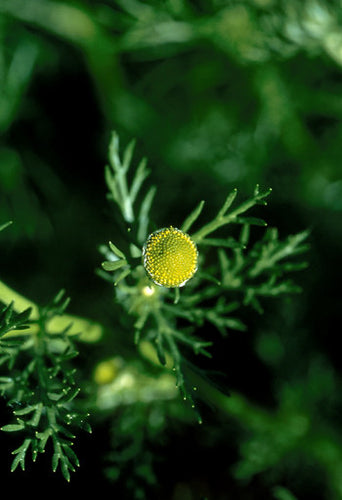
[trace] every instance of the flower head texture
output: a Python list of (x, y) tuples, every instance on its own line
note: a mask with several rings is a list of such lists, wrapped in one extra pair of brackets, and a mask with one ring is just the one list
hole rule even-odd
[(145, 269), (147, 273), (155, 284), (169, 288), (174, 287), (181, 287), (191, 278), (192, 278), (197, 270), (198, 258), (197, 246), (187, 234), (176, 228), (171, 226), (158, 230), (150, 235), (143, 249), (143, 261)]

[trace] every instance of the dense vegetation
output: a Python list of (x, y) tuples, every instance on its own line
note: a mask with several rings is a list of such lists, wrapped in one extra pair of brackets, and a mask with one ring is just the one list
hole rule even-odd
[[(341, 367), (339, 345), (341, 291), (342, 209), (341, 141), (342, 137), (342, 10), (338, 0), (239, 0), (182, 1), (97, 0), (93, 1), (0, 0), (0, 326), (1, 454), (2, 480), (7, 487), (34, 491), (40, 483), (60, 493), (94, 487), (121, 499), (219, 500), (223, 499), (334, 500), (342, 499)], [(140, 256), (149, 233), (171, 225), (188, 233), (198, 247), (199, 271), (180, 289), (155, 286), (146, 276)]]

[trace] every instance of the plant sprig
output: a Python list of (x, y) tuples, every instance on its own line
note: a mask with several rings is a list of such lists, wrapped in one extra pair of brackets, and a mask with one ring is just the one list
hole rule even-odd
[[(104, 252), (108, 259), (101, 266), (106, 272), (112, 273), (118, 300), (128, 315), (134, 315), (135, 343), (147, 339), (154, 345), (160, 364), (165, 367), (171, 359), (178, 386), (184, 398), (193, 401), (193, 391), (184, 372), (191, 365), (185, 353), (190, 349), (194, 355), (210, 356), (211, 340), (199, 338), (197, 333), (200, 326), (210, 323), (224, 335), (231, 330), (244, 331), (248, 327), (238, 318), (237, 311), (241, 308), (250, 306), (262, 313), (261, 299), (299, 291), (299, 287), (287, 278), (288, 274), (305, 267), (305, 263), (291, 261), (299, 254), (306, 251), (308, 247), (305, 242), (309, 232), (304, 231), (280, 242), (276, 228), (267, 229), (263, 238), (254, 245), (250, 245), (250, 231), (253, 226), (267, 227), (265, 220), (246, 213), (258, 205), (267, 206), (266, 198), (271, 194), (271, 188), (263, 191), (257, 185), (251, 197), (234, 207), (237, 196), (237, 188), (230, 192), (215, 217), (190, 235), (198, 247), (199, 255), (199, 270), (184, 288), (168, 289), (154, 284), (146, 274), (141, 262), (141, 247), (147, 239), (150, 219), (150, 211), (155, 188), (150, 188), (139, 206), (136, 196), (148, 174), (145, 160), (140, 162), (130, 184), (128, 175), (134, 148), (134, 140), (129, 144), (120, 159), (118, 135), (114, 132), (109, 150), (110, 167), (106, 167), (106, 180), (112, 199), (121, 212), (122, 219), (129, 224), (130, 234), (129, 242), (130, 254), (123, 252), (112, 242)], [(199, 222), (205, 203), (203, 199), (184, 220), (180, 227), (182, 232), (190, 232), (194, 224)], [(230, 224), (241, 225), (240, 237), (235, 238), (229, 230)], [(219, 237), (211, 235), (219, 229), (227, 231), (227, 236)], [(217, 257), (210, 257), (214, 251)], [(136, 219), (135, 211), (140, 214)]]
[(105, 178), (109, 191), (109, 198), (113, 200), (119, 207), (123, 220), (130, 225), (137, 222), (137, 238), (140, 244), (147, 238), (147, 228), (149, 220), (148, 216), (156, 189), (153, 185), (149, 189), (142, 200), (137, 216), (135, 206), (137, 198), (145, 180), (149, 174), (147, 167), (147, 162), (145, 158), (140, 161), (130, 183), (128, 178), (133, 156), (135, 145), (134, 139), (128, 144), (123, 153), (122, 158), (120, 156), (120, 148), (119, 137), (117, 133), (113, 132), (111, 138), (109, 149), (109, 163), (105, 168)]
[[(270, 188), (261, 194), (259, 190), (259, 185), (257, 185), (254, 192), (253, 196), (245, 201), (235, 209), (229, 212), (228, 211), (232, 205), (237, 195), (237, 190), (236, 188), (229, 193), (223, 205), (213, 220), (206, 224), (192, 235), (193, 240), (198, 244), (202, 243), (206, 244), (206, 236), (217, 230), (219, 228), (228, 224), (233, 223), (253, 225), (267, 226), (267, 223), (262, 219), (254, 217), (241, 217), (241, 215), (256, 205), (265, 205), (268, 203), (264, 200), (271, 193), (272, 189)], [(192, 223), (196, 220), (197, 216), (200, 212), (197, 208), (190, 219)]]
[(65, 479), (70, 481), (70, 474), (79, 464), (78, 458), (72, 448), (75, 436), (71, 430), (72, 427), (79, 427), (91, 431), (86, 419), (86, 415), (76, 409), (74, 401), (80, 391), (75, 378), (75, 369), (68, 364), (78, 353), (66, 327), (61, 331), (48, 331), (47, 324), (54, 316), (63, 314), (69, 302), (69, 298), (61, 290), (47, 306), (40, 308), (38, 320), (34, 320), (39, 327), (36, 334), (12, 337), (4, 335), (10, 331), (27, 328), (30, 322), (30, 308), (19, 314), (13, 312), (13, 302), (4, 307), (0, 315), (0, 331), (2, 335), (0, 342), (0, 364), (3, 370), (7, 366), (7, 374), (0, 378), (0, 388), (2, 395), (8, 399), (16, 422), (3, 425), (2, 430), (6, 432), (19, 432), (24, 436), (22, 444), (12, 452), (14, 456), (11, 467), (12, 472), (19, 466), (24, 470), (29, 450), (33, 461), (36, 461), (38, 454), (45, 451), (47, 443), (51, 441), (53, 450), (52, 467), (54, 472), (59, 467)]

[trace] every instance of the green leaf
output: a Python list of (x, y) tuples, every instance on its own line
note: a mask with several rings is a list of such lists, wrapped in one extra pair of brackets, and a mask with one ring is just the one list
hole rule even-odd
[(205, 202), (203, 199), (198, 205), (190, 214), (185, 220), (181, 226), (180, 229), (185, 232), (187, 232), (195, 221), (196, 221), (202, 211)]
[[(135, 147), (136, 142), (135, 139), (134, 139), (129, 142), (124, 151), (123, 156), (122, 164), (122, 168), (125, 173), (127, 172), (130, 166), (132, 159)], [(117, 139), (116, 142), (114, 146), (118, 152), (119, 148), (119, 140), (117, 135)]]
[(110, 241), (109, 242), (109, 246), (113, 253), (120, 259), (125, 260), (126, 258), (126, 257), (122, 251), (121, 252), (115, 244)]
[(5, 223), (0, 226), (0, 232), (5, 229), (13, 223), (13, 221), (9, 221)]
[(53, 454), (52, 459), (52, 468), (53, 472), (56, 472), (59, 462), (60, 458), (60, 453), (61, 452), (57, 451)]
[(11, 377), (7, 377), (4, 376), (0, 377), (0, 384), (9, 384), (13, 383), (13, 379)]
[(219, 211), (217, 216), (218, 218), (222, 218), (233, 203), (237, 195), (237, 190), (236, 188), (231, 192), (229, 193), (226, 199), (224, 204), (220, 210)]
[(13, 413), (18, 416), (26, 415), (33, 412), (37, 409), (37, 405), (32, 405), (34, 406), (27, 406), (25, 407), (14, 411)]
[(65, 457), (61, 457), (61, 468), (62, 474), (66, 481), (69, 482), (70, 482), (70, 471), (74, 472), (75, 470), (75, 468), (70, 464), (69, 460)]
[(10, 321), (12, 316), (13, 310), (14, 301), (11, 301), (8, 306), (7, 306), (3, 309), (1, 313), (2, 317), (2, 321), (6, 326), (8, 325)]
[(55, 473), (59, 464), (63, 477), (69, 482), (70, 480), (70, 471), (74, 472), (75, 468), (68, 458), (68, 457), (64, 455), (62, 448), (61, 443), (55, 440), (54, 441), (54, 449), (55, 451), (52, 457), (52, 469)]
[(237, 223), (244, 224), (261, 226), (263, 227), (267, 226), (267, 222), (260, 218), (252, 217), (237, 217), (234, 222)]
[(116, 169), (119, 164), (121, 167), (121, 164), (119, 156), (119, 138), (118, 134), (114, 131), (113, 130), (111, 137), (111, 139), (109, 145), (109, 157), (110, 163), (114, 170), (115, 169)]
[(224, 318), (224, 322), (225, 326), (231, 329), (241, 331), (246, 331), (247, 329), (246, 325), (243, 322), (237, 318)]
[(212, 274), (201, 271), (198, 271), (197, 274), (197, 278), (198, 278), (209, 281), (213, 283), (218, 286), (221, 286), (221, 281), (214, 276)]
[(127, 265), (127, 261), (124, 259), (118, 259), (120, 260), (112, 261), (106, 261), (101, 264), (103, 269), (106, 271), (114, 271), (126, 265)]
[(39, 442), (36, 438), (31, 440), (31, 449), (32, 461), (35, 462), (36, 462), (37, 457), (39, 452), (41, 451), (39, 446)]
[(114, 283), (114, 286), (117, 286), (117, 284), (130, 274), (131, 270), (130, 268), (125, 268), (127, 269), (123, 269), (121, 273), (118, 276)]
[(72, 463), (79, 467), (80, 463), (79, 464), (79, 460), (76, 454), (68, 444), (64, 443), (63, 446), (63, 450)]
[(20, 423), (16, 424), (9, 424), (2, 427), (1, 430), (5, 432), (15, 432), (23, 430), (25, 428), (25, 424), (23, 423)]
[(162, 343), (162, 337), (163, 336), (159, 335), (158, 336), (155, 340), (155, 342), (156, 350), (159, 362), (164, 366), (166, 365), (166, 358), (164, 349)]
[(45, 449), (45, 447), (49, 438), (50, 438), (53, 432), (51, 428), (50, 427), (41, 432), (36, 432), (35, 436), (39, 441), (39, 449), (42, 453)]
[(172, 335), (178, 339), (179, 341), (192, 347), (193, 351), (197, 354), (202, 354), (206, 356), (207, 357), (211, 357), (211, 354), (204, 348), (212, 346), (212, 342), (208, 341), (203, 341), (193, 336), (190, 336), (177, 330), (172, 330)]
[(107, 196), (111, 199), (117, 201), (119, 198), (119, 193), (112, 170), (112, 168), (107, 165), (105, 168), (105, 180), (108, 187), (111, 193)]
[(79, 394), (80, 390), (80, 388), (76, 387), (72, 388), (70, 388), (64, 392), (66, 393), (62, 395), (58, 398), (57, 403), (58, 405), (62, 405), (71, 401)]
[(24, 471), (25, 469), (25, 463), (26, 453), (30, 445), (32, 440), (30, 438), (26, 438), (20, 447), (12, 452), (12, 455), (16, 455), (11, 465), (11, 472), (12, 472), (20, 465), (22, 470)]
[(130, 199), (133, 204), (139, 191), (144, 181), (149, 174), (149, 172), (146, 168), (147, 161), (144, 157), (139, 164), (136, 171), (131, 187), (130, 192)]

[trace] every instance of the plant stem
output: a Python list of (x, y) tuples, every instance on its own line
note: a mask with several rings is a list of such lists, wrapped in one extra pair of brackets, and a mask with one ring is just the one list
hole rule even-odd
[(239, 215), (245, 212), (255, 205), (264, 198), (270, 194), (271, 190), (270, 189), (264, 193), (257, 194), (251, 199), (247, 200), (234, 210), (227, 215), (223, 215), (224, 211), (220, 210), (220, 211), (216, 218), (211, 221), (205, 225), (200, 229), (192, 235), (192, 239), (197, 243), (201, 243), (202, 240), (209, 234), (213, 232), (222, 226), (230, 223), (235, 221)]

